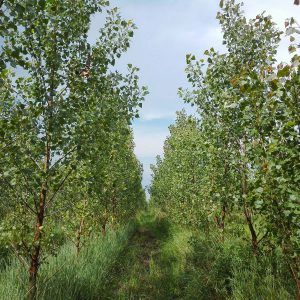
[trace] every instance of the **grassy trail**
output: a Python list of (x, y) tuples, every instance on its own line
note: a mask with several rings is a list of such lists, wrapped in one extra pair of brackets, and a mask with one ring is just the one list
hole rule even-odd
[[(74, 244), (67, 244), (61, 248), (57, 256), (50, 257), (47, 264), (42, 265), (38, 299), (43, 300), (143, 300), (225, 300), (281, 300), (294, 299), (294, 286), (289, 274), (284, 269), (282, 260), (270, 270), (270, 261), (268, 257), (261, 257), (259, 261), (253, 257), (251, 250), (244, 241), (240, 241), (234, 236), (229, 235), (221, 244), (218, 236), (192, 233), (188, 230), (170, 223), (159, 210), (140, 214), (136, 221), (114, 230), (109, 230), (105, 238), (101, 236), (92, 240), (83, 250), (79, 258), (75, 254)], [(0, 272), (0, 300), (22, 300), (27, 290), (27, 272), (16, 259), (8, 268)], [(271, 274), (275, 269), (276, 275)]]
[(188, 234), (181, 232), (180, 237), (173, 236), (169, 224), (165, 218), (158, 218), (152, 215), (144, 214), (139, 221), (138, 227), (127, 248), (124, 250), (107, 279), (104, 285), (103, 293), (100, 299), (179, 299), (182, 292), (181, 283), (183, 272), (183, 258), (187, 249)]

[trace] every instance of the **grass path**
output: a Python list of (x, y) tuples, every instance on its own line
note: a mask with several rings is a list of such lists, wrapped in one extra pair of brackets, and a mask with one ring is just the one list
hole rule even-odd
[(185, 254), (188, 250), (188, 234), (182, 232), (177, 236), (173, 235), (169, 224), (165, 218), (156, 216), (149, 214), (143, 214), (139, 219), (137, 230), (131, 239), (128, 246), (123, 252), (119, 258), (110, 274), (106, 279), (104, 286), (103, 292), (100, 299), (122, 299), (126, 300), (135, 299), (150, 299), (156, 300), (163, 299), (181, 299), (180, 295), (184, 292), (181, 285), (184, 274), (184, 260)]

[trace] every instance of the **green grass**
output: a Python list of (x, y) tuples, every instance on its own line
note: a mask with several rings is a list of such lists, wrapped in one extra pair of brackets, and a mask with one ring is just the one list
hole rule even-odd
[(137, 230), (129, 245), (124, 251), (114, 269), (111, 273), (103, 292), (103, 299), (179, 299), (184, 289), (183, 282), (186, 255), (190, 250), (189, 238), (191, 234), (186, 230), (180, 229), (171, 225), (166, 218), (158, 212), (142, 213), (138, 219), (138, 225)]
[[(38, 288), (38, 299), (67, 300), (145, 299), (158, 300), (178, 299), (187, 300), (282, 300), (294, 299), (295, 286), (287, 269), (282, 256), (279, 251), (272, 252), (266, 256), (253, 257), (248, 241), (242, 240), (238, 231), (226, 232), (224, 242), (220, 238), (218, 232), (212, 231), (208, 234), (192, 231), (170, 223), (167, 217), (159, 211), (148, 211), (138, 215), (136, 222), (128, 226), (121, 227), (115, 231), (110, 230), (105, 238), (99, 237), (92, 240), (85, 247), (77, 259), (74, 246), (66, 244), (61, 249), (57, 257), (52, 257), (41, 267)], [(21, 267), (19, 262), (13, 260), (0, 274), (0, 300), (15, 300), (24, 299), (27, 285), (27, 270)]]
[(189, 278), (184, 299), (195, 299), (216, 300), (220, 299), (241, 300), (282, 300), (295, 299), (295, 287), (287, 268), (283, 256), (279, 253), (273, 252), (266, 256), (262, 255), (257, 258), (253, 256), (251, 248), (248, 241), (243, 240), (234, 235), (226, 234), (223, 242), (216, 236), (211, 233), (210, 235), (200, 234), (194, 237), (192, 242), (193, 250), (188, 259), (186, 268)]
[[(41, 266), (38, 284), (38, 299), (66, 300), (83, 299), (101, 299), (102, 287), (104, 281), (120, 254), (127, 245), (130, 237), (135, 229), (134, 224), (129, 225), (114, 231), (110, 230), (105, 238), (101, 236), (90, 241), (82, 250), (79, 257), (76, 257), (75, 252), (74, 245), (68, 244), (62, 247), (57, 256), (49, 258), (46, 263)], [(15, 300), (22, 299), (26, 296), (27, 282), (27, 271), (18, 261), (14, 260), (0, 273), (0, 300)]]

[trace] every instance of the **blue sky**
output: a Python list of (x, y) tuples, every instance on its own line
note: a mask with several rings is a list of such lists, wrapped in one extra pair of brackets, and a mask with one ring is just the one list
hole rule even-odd
[[(222, 50), (222, 36), (219, 26), (215, 17), (218, 10), (219, 0), (112, 0), (110, 5), (119, 7), (123, 17), (133, 20), (138, 27), (129, 50), (120, 60), (117, 65), (121, 71), (125, 71), (127, 64), (131, 63), (140, 68), (140, 74), (141, 84), (148, 86), (150, 94), (148, 95), (141, 111), (141, 118), (135, 121), (133, 125), (136, 145), (135, 152), (144, 166), (144, 185), (148, 185), (150, 181), (150, 163), (155, 162), (156, 155), (161, 155), (163, 151), (163, 143), (168, 133), (168, 126), (174, 121), (176, 111), (184, 108), (191, 113), (195, 113), (189, 106), (185, 105), (177, 95), (177, 88), (187, 86), (184, 72), (185, 64), (185, 55), (190, 52), (200, 58), (205, 50), (211, 47)], [(294, 6), (292, 0), (244, 0), (244, 10), (248, 18), (253, 17), (263, 11), (273, 16), (274, 20), (283, 31), (284, 28), (284, 19), (293, 16), (300, 20), (300, 7)], [(278, 54), (278, 61), (288, 61), (287, 41), (283, 41)], [(92, 23), (91, 37), (96, 36), (99, 26), (103, 24), (103, 17), (95, 16)]]

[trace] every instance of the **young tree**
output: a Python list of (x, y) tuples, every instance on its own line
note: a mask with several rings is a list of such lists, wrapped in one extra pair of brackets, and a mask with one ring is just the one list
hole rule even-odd
[[(299, 273), (298, 269), (299, 255), (295, 249), (299, 248), (296, 222), (299, 205), (299, 181), (299, 99), (297, 91), (297, 83), (299, 79), (299, 59), (296, 54), (292, 59), (292, 63), (275, 65), (275, 58), (277, 47), (281, 34), (276, 28), (270, 17), (259, 15), (248, 23), (242, 13), (241, 5), (231, 1), (221, 1), (222, 13), (217, 14), (223, 31), (223, 43), (227, 48), (227, 53), (220, 54), (211, 49), (205, 52), (207, 59), (207, 70), (201, 71), (205, 65), (204, 60), (197, 61), (193, 55), (187, 55), (188, 66), (187, 70), (188, 78), (194, 87), (192, 92), (180, 92), (187, 102), (196, 103), (201, 117), (201, 122), (209, 136), (210, 144), (221, 145), (218, 157), (222, 152), (229, 162), (230, 174), (239, 181), (240, 196), (236, 204), (241, 207), (251, 236), (253, 252), (257, 255), (259, 243), (263, 240), (274, 247), (281, 246), (288, 259), (293, 276), (296, 280), (299, 290)], [(286, 21), (287, 34), (297, 33), (295, 20)], [(295, 38), (291, 37), (292, 45), (288, 48), (291, 53), (296, 51)], [(255, 224), (256, 219), (260, 222)]]
[(152, 166), (153, 176), (150, 191), (152, 204), (160, 207), (169, 214), (172, 220), (181, 224), (198, 226), (207, 222), (207, 216), (204, 211), (210, 209), (202, 204), (204, 204), (201, 192), (203, 192), (201, 184), (202, 180), (203, 162), (201, 139), (201, 133), (196, 120), (192, 117), (188, 117), (185, 112), (178, 112), (175, 125), (170, 125), (170, 135), (165, 142), (164, 147), (164, 158), (157, 157), (157, 166)]
[(7, 231), (13, 230), (9, 235), (12, 244), (17, 244), (21, 253), (29, 260), (29, 299), (36, 297), (36, 284), (39, 267), (43, 260), (42, 254), (47, 248), (47, 240), (51, 233), (50, 229), (52, 213), (57, 205), (57, 195), (75, 171), (82, 154), (81, 148), (88, 149), (89, 115), (94, 108), (101, 112), (102, 105), (107, 98), (100, 99), (94, 95), (109, 94), (115, 100), (110, 103), (111, 120), (117, 115), (125, 115), (130, 120), (144, 92), (137, 88), (137, 78), (134, 67), (127, 76), (111, 72), (110, 68), (121, 54), (128, 49), (130, 39), (133, 35), (134, 24), (130, 21), (122, 20), (117, 10), (113, 9), (109, 12), (106, 23), (100, 32), (98, 41), (92, 46), (87, 41), (91, 15), (100, 12), (109, 2), (100, 0), (78, 1), (25, 1), (18, 2), (7, 0), (0, 10), (0, 36), (4, 40), (0, 55), (1, 88), (0, 137), (0, 160), (1, 190), (8, 194), (9, 204), (12, 208), (5, 217)]
[[(242, 92), (245, 87), (246, 82), (241, 79), (247, 77), (247, 74), (256, 74), (262, 69), (269, 67), (269, 63), (275, 62), (276, 49), (281, 33), (275, 29), (270, 17), (259, 15), (253, 20), (247, 21), (241, 12), (241, 4), (235, 4), (235, 1), (220, 2), (224, 12), (217, 14), (223, 31), (224, 43), (228, 49), (228, 54), (218, 54), (213, 48), (206, 52), (208, 65), (205, 75), (201, 70), (204, 65), (204, 59), (198, 62), (191, 55), (187, 56), (188, 64), (187, 70), (189, 81), (193, 84), (194, 92), (185, 94), (185, 101), (193, 102), (197, 105), (207, 131), (212, 132), (212, 137), (217, 138), (213, 143), (223, 139), (221, 151), (230, 155), (230, 167), (232, 172), (238, 174), (231, 174), (240, 181), (240, 195), (239, 199), (251, 236), (253, 251), (256, 254), (259, 240), (258, 234), (254, 224), (255, 220), (251, 202), (251, 192), (249, 182), (253, 169), (253, 165), (251, 161), (251, 156), (248, 150), (254, 141), (258, 139), (258, 132), (254, 131), (253, 120), (259, 120), (260, 106), (263, 102), (262, 95), (258, 93), (253, 93), (252, 97), (244, 97)], [(255, 79), (249, 77), (250, 81)]]

